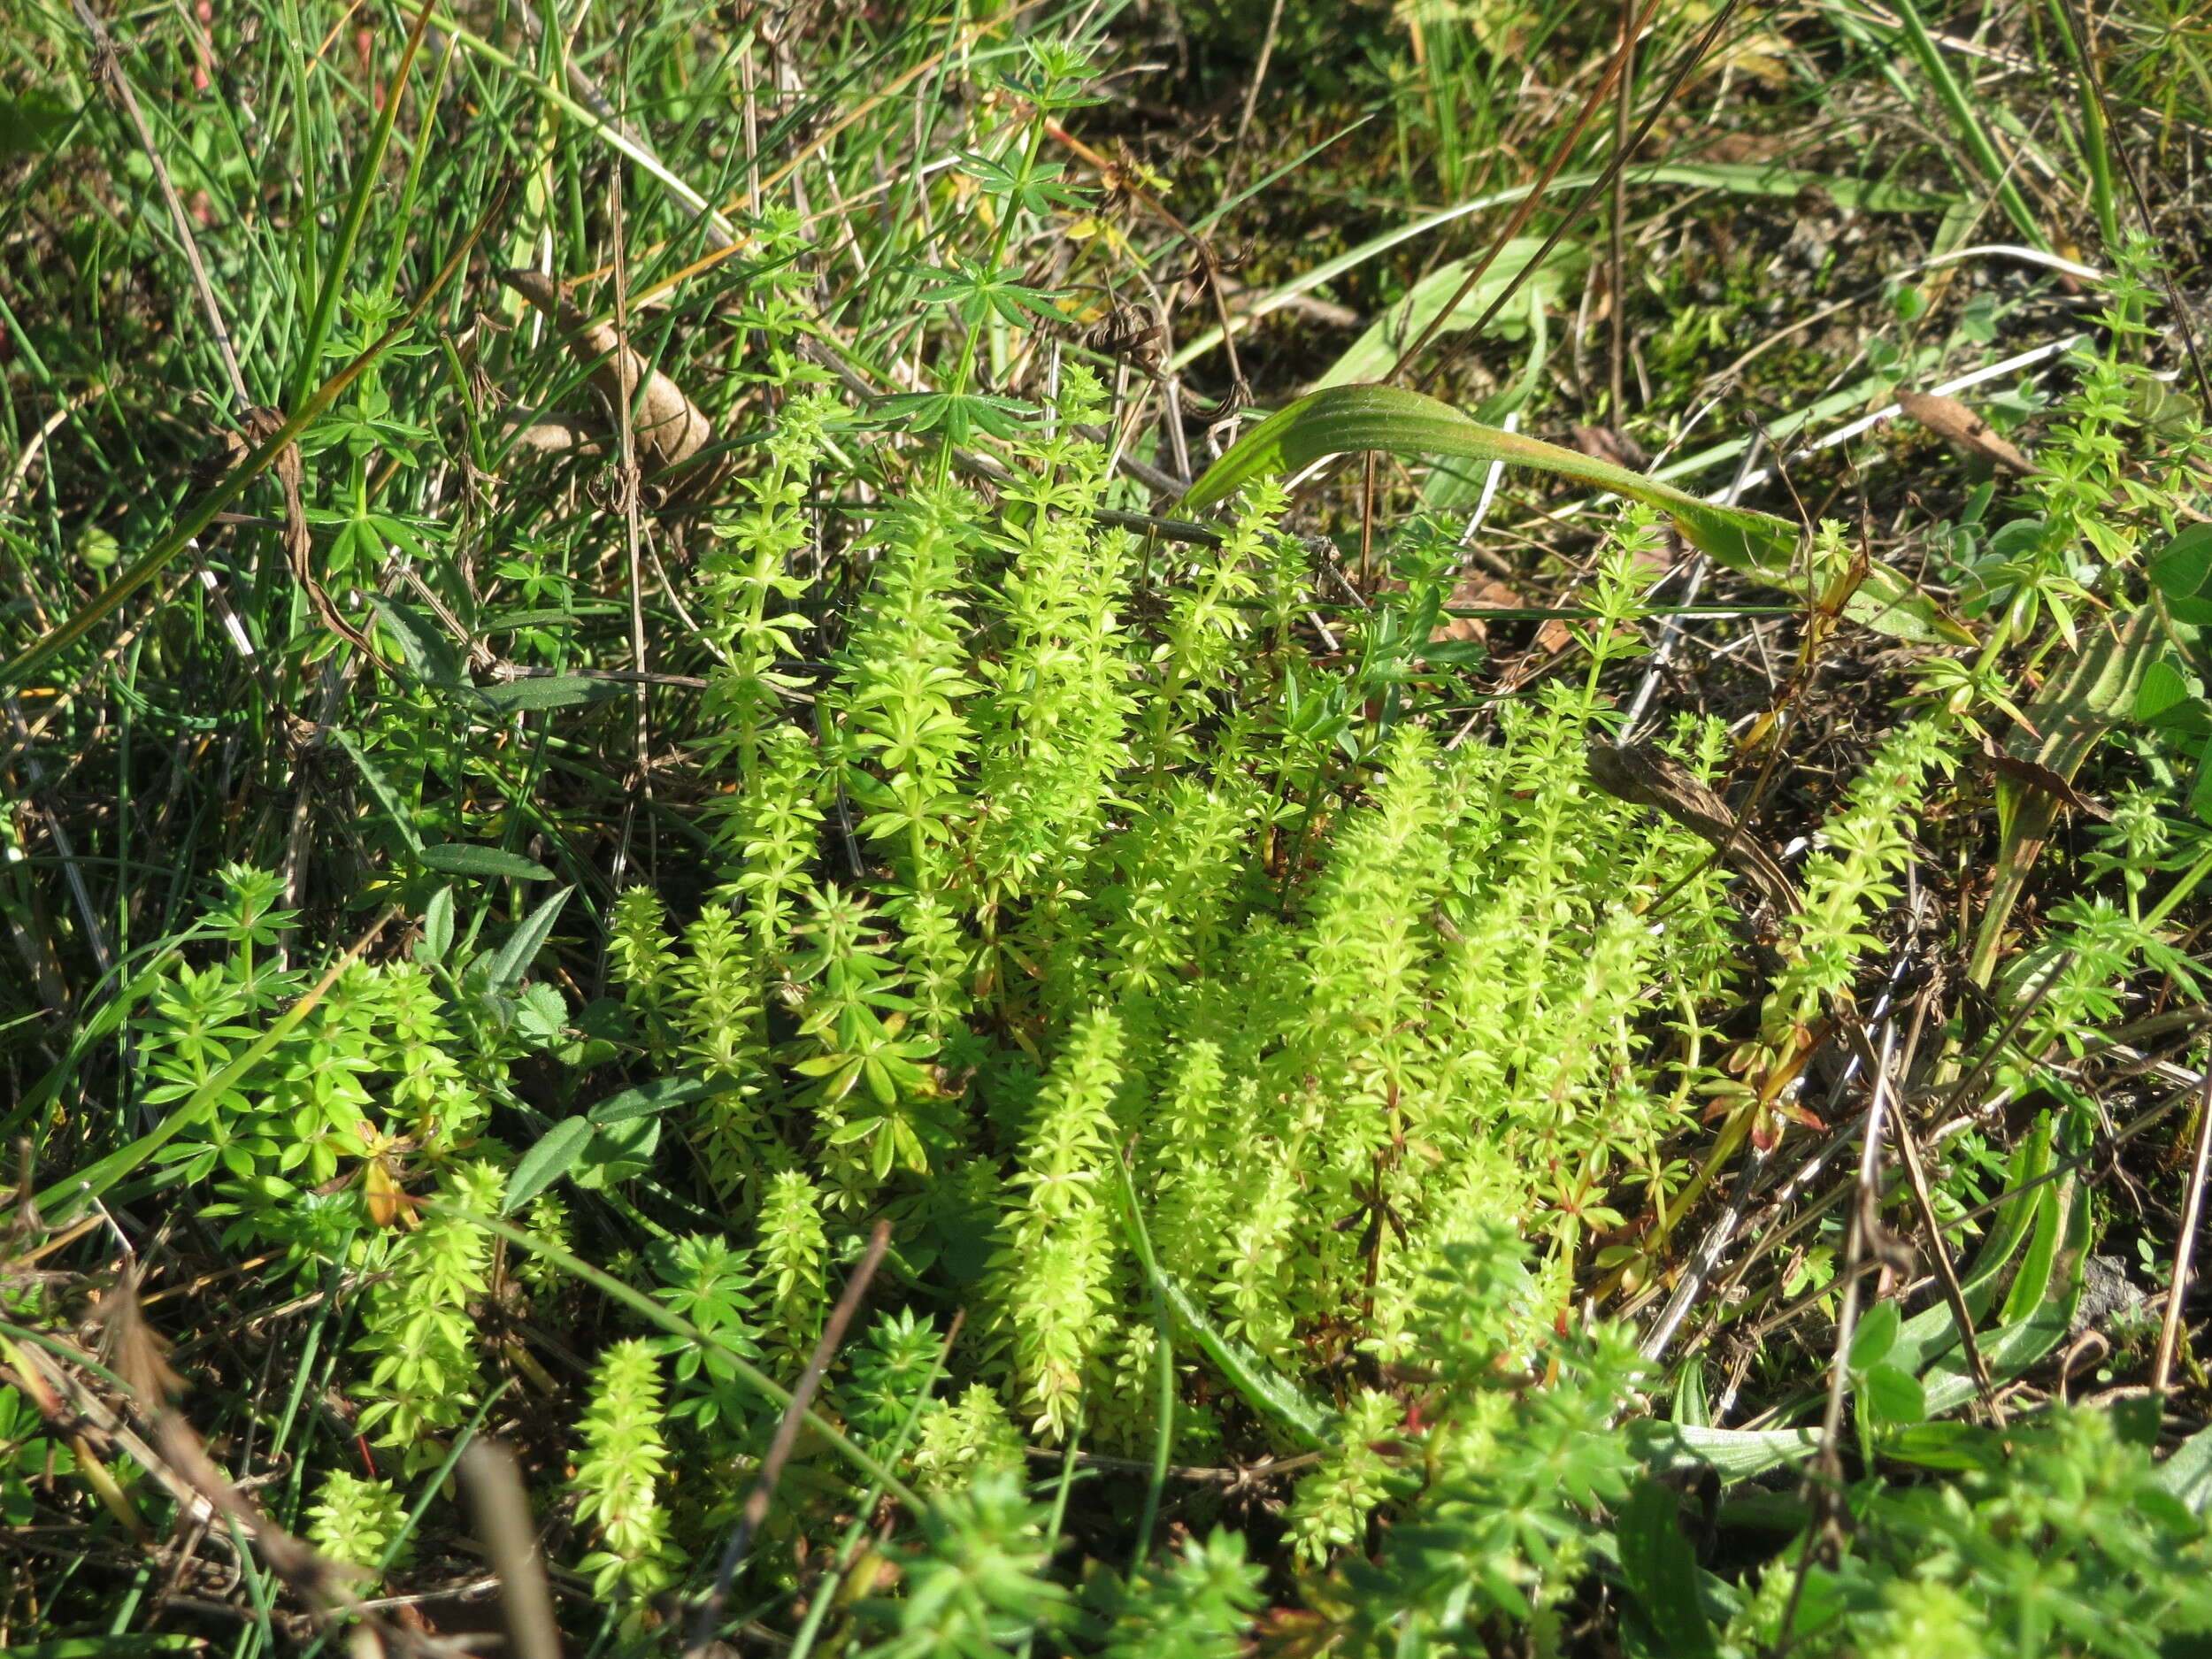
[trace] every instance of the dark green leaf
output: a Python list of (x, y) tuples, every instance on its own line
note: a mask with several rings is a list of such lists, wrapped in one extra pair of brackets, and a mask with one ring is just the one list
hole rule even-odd
[(513, 1213), (574, 1168), (596, 1129), (586, 1118), (572, 1118), (556, 1123), (518, 1162), (509, 1179), (503, 1209), (506, 1213)]
[(516, 929), (494, 959), (489, 974), (490, 989), (502, 992), (518, 984), (544, 943), (573, 888), (565, 887), (545, 899)]
[(476, 689), (471, 701), (495, 718), (616, 700), (626, 695), (631, 688), (619, 681), (574, 675), (554, 675), (526, 678)]
[(1643, 1418), (1631, 1421), (1625, 1431), (1630, 1449), (1639, 1460), (1660, 1473), (1706, 1465), (1717, 1471), (1724, 1481), (1740, 1480), (1813, 1455), (1819, 1450), (1819, 1438), (1812, 1430), (1730, 1430)]
[(396, 600), (375, 595), (372, 600), (389, 633), (397, 642), (406, 664), (424, 683), (443, 689), (463, 688), (465, 685), (461, 659), (453, 643), (432, 618)]
[(428, 868), (445, 873), (480, 879), (506, 879), (533, 880), (552, 879), (554, 872), (527, 857), (501, 849), (473, 844), (449, 843), (423, 848), (419, 861)]
[(1671, 1488), (1647, 1477), (1638, 1481), (1617, 1517), (1617, 1539), (1622, 1573), (1667, 1654), (1697, 1659), (1718, 1654), (1713, 1630), (1700, 1606), (1695, 1557), (1678, 1525), (1678, 1498)]
[(662, 1129), (657, 1118), (633, 1119), (610, 1127), (596, 1125), (574, 1169), (574, 1180), (580, 1187), (588, 1190), (601, 1190), (636, 1178), (649, 1167)]
[(587, 1115), (595, 1124), (603, 1126), (657, 1114), (673, 1106), (695, 1101), (711, 1093), (711, 1085), (704, 1078), (668, 1077), (626, 1089), (604, 1099), (589, 1109)]
[(2212, 1504), (2212, 1428), (2207, 1428), (2186, 1439), (2159, 1468), (2155, 1478), (2161, 1488), (2184, 1502), (2194, 1513), (2204, 1514)]

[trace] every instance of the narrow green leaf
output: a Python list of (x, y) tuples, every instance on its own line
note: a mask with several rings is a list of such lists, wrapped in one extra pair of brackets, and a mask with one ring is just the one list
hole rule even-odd
[(518, 984), (549, 934), (573, 888), (565, 887), (545, 899), (516, 929), (494, 959), (490, 972), (490, 986), (494, 991), (503, 991)]
[(410, 815), (383, 772), (344, 729), (334, 726), (329, 728), (331, 736), (351, 760), (374, 801), (411, 851), (420, 852), (424, 845)]
[[(714, 1352), (717, 1364), (779, 1411), (791, 1406), (791, 1391), (762, 1371), (724, 1333), (703, 1330), (634, 1287), (567, 1250), (504, 1220), (430, 1198), (422, 1206), (426, 1214), (455, 1216), (557, 1265), (561, 1271), (627, 1307), (635, 1315), (705, 1353)], [(855, 1442), (837, 1425), (810, 1407), (803, 1418), (813, 1432), (910, 1509), (918, 1511), (926, 1507), (921, 1499), (875, 1456)]]
[(509, 1179), (503, 1210), (512, 1214), (573, 1169), (595, 1133), (595, 1127), (587, 1118), (578, 1117), (558, 1121), (518, 1161)]
[[(1624, 175), (1629, 189), (1669, 185), (1791, 200), (1817, 189), (1842, 209), (1879, 213), (1937, 211), (1957, 203), (1958, 198), (1881, 181), (1863, 181), (1844, 175), (1760, 164), (1666, 163), (1631, 167)], [(1262, 317), (1297, 296), (1313, 291), (1396, 247), (1478, 213), (1518, 203), (1540, 187), (1532, 181), (1480, 195), (1403, 223), (1326, 260), (1252, 299), (1247, 316)], [(1218, 327), (1200, 334), (1178, 349), (1167, 366), (1179, 371), (1221, 345), (1223, 335)], [(1548, 192), (1556, 199), (1600, 180), (1596, 173), (1569, 173), (1551, 180)]]
[(526, 678), (488, 687), (476, 687), (470, 701), (495, 719), (519, 712), (532, 712), (612, 701), (626, 695), (631, 688), (619, 681), (571, 674)]
[[(1970, 1315), (1978, 1321), (1993, 1304), (2000, 1279), (2032, 1232), (2039, 1187), (2032, 1187), (2051, 1167), (2053, 1121), (2048, 1113), (2042, 1115), (2007, 1162), (2006, 1194), (1971, 1266), (1962, 1279), (1962, 1298)], [(1947, 1302), (1941, 1301), (1904, 1322), (1889, 1358), (1901, 1368), (1917, 1374), (1937, 1358), (1956, 1348), (1961, 1339)]]
[(1254, 1409), (1285, 1427), (1311, 1449), (1327, 1449), (1333, 1443), (1330, 1433), (1334, 1416), (1302, 1394), (1247, 1344), (1219, 1331), (1171, 1272), (1158, 1267), (1156, 1285), (1175, 1317), (1188, 1329), (1199, 1347)]
[[(2080, 1300), (2090, 1235), (2090, 1203), (2077, 1176), (2039, 1188), (2036, 1229), (2008, 1295), (2000, 1328), (1979, 1344), (1993, 1379), (2001, 1384), (2020, 1377), (2055, 1349), (2065, 1336)], [(1923, 1377), (1927, 1415), (1939, 1417), (1976, 1396), (1977, 1386), (1960, 1356), (1951, 1355), (1932, 1366)]]
[(542, 865), (522, 856), (501, 849), (473, 844), (449, 843), (423, 848), (419, 855), (420, 862), (428, 868), (445, 873), (480, 879), (552, 879), (555, 873)]
[[(1763, 513), (1716, 505), (1625, 468), (1549, 443), (1477, 423), (1449, 405), (1402, 388), (1360, 385), (1333, 387), (1302, 398), (1251, 429), (1192, 486), (1181, 506), (1189, 512), (1216, 504), (1257, 478), (1284, 475), (1331, 455), (1376, 450), (1408, 457), (1440, 457), (1524, 465), (1583, 482), (1664, 511), (1685, 537), (1722, 565), (1761, 583), (1812, 598), (1806, 576), (1793, 567), (1797, 532), (1786, 521)], [(1900, 573), (1877, 562), (1846, 606), (1846, 615), (1871, 629), (1909, 641), (1970, 642), (1972, 637)]]

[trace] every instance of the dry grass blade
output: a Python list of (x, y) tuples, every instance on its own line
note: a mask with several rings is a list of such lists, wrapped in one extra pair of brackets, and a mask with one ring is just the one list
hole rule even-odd
[(73, 7), (93, 43), (96, 78), (104, 84), (129, 119), (163, 197), (190, 273), (198, 303), (223, 365), (235, 407), (242, 411), (251, 402), (226, 320), (218, 303), (193, 231), (191, 219), (177, 192), (159, 145), (156, 142), (111, 37), (84, 0), (73, 0)]
[(482, 1542), (502, 1587), (501, 1609), (513, 1659), (560, 1659), (562, 1646), (550, 1593), (522, 1479), (513, 1453), (500, 1442), (479, 1438), (462, 1453), (459, 1468)]

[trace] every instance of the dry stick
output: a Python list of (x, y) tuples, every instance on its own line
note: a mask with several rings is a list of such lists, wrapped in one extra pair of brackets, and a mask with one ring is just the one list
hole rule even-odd
[[(618, 397), (618, 484), (622, 500), (630, 607), (634, 672), (641, 677), (649, 672), (643, 609), (644, 591), (641, 547), (640, 488), (634, 425), (634, 397)], [(632, 780), (632, 800), (626, 810), (623, 837), (615, 859), (617, 885), (627, 859), (637, 801), (651, 799), (649, 684), (641, 677), (634, 685), (635, 759)], [(609, 200), (616, 256), (614, 262), (614, 324), (618, 364), (631, 356), (621, 171), (618, 166), (610, 171)], [(640, 373), (637, 389), (641, 396), (649, 376)]]
[[(1640, 723), (1666, 667), (1688, 627), (1688, 618), (1671, 615), (1662, 620), (1660, 641), (1652, 655), (1644, 677), (1630, 703), (1620, 730), (1620, 741), (1628, 743)], [(1740, 461), (1735, 478), (1724, 494), (1724, 505), (1736, 506), (1745, 484), (1768, 437), (1763, 427), (1755, 427), (1753, 438)], [(1686, 607), (1695, 603), (1709, 568), (1709, 558), (1701, 549), (1694, 559), (1680, 603)]]
[(1960, 1333), (1961, 1345), (1970, 1363), (1982, 1402), (1996, 1428), (2007, 1427), (2006, 1415), (1996, 1394), (1995, 1382), (1974, 1334), (1972, 1317), (1945, 1241), (1912, 1130), (1901, 1110), (1892, 1128), (1904, 1162), (1916, 1211), (1930, 1237), (1930, 1251), (1947, 1303)]
[[(4, 510), (12, 502), (28, 472), (51, 437), (76, 411), (107, 391), (107, 382), (102, 381), (63, 400), (27, 441), (12, 465), (4, 482), (0, 482), (0, 510)], [(36, 597), (27, 588), (27, 595), (36, 607)], [(42, 613), (39, 626), (46, 626)]]
[[(1661, 1360), (1735, 1235), (1762, 1187), (1772, 1152), (1755, 1149), (1752, 1165), (1740, 1180), (1724, 1213), (1713, 1224), (1640, 1349), (1645, 1358), (1655, 1363)], [(1885, 1027), (1891, 1018), (1893, 997), (1907, 968), (1907, 956), (1901, 952), (1869, 1018), (1874, 1024)], [(1776, 1203), (1787, 1202), (1787, 1187), (1799, 1179), (1807, 1168), (1816, 1166), (1848, 1133), (1847, 1125), (1838, 1129), (1829, 1141), (1816, 1148), (1790, 1178)], [(1839, 1077), (1828, 1097), (1828, 1109), (1832, 1113), (1862, 1064), (1855, 1054)], [(1623, 1309), (1623, 1317), (1632, 1315), (1642, 1303), (1640, 1298)]]
[(464, 266), (478, 239), (505, 207), (507, 187), (498, 186), (483, 214), (407, 310), (347, 365), (300, 403), (278, 429), (183, 510), (175, 525), (146, 553), (112, 578), (102, 591), (67, 619), (0, 664), (0, 690), (20, 690), (32, 671), (80, 639), (165, 567), (259, 475), (274, 465), (283, 452), (419, 319), (433, 300)]
[(481, 1438), (472, 1440), (462, 1454), (458, 1470), (467, 1488), (480, 1538), (502, 1589), (501, 1608), (513, 1659), (559, 1659), (562, 1647), (542, 1560), (539, 1553), (524, 1485), (512, 1451), (498, 1441)]
[[(1613, 169), (1609, 234), (1609, 297), (1610, 309), (1609, 426), (1619, 433), (1624, 415), (1624, 294), (1626, 188), (1625, 165)], [(1617, 79), (1614, 132), (1614, 152), (1617, 157), (1626, 157), (1634, 94), (1635, 50), (1637, 37), (1634, 0), (1621, 0), (1621, 56), (1623, 67)]]
[(100, 973), (104, 976), (112, 970), (113, 958), (78, 860), (73, 844), (58, 810), (36, 799), (46, 777), (43, 767), (30, 749), (28, 729), (17, 698), (11, 693), (0, 702), (15, 733), (16, 749), (21, 752), (29, 786), (22, 796), (32, 810), (43, 817)]
[[(1212, 303), (1232, 379), (1231, 400), (1233, 408), (1250, 402), (1250, 389), (1235, 348), (1234, 332), (1221, 285), (1221, 266), (1209, 239), (1196, 233), (1141, 184), (1125, 180), (1124, 187), (1131, 198), (1148, 208), (1182, 239), (1197, 260), (1207, 296)], [(1106, 157), (1070, 134), (1059, 122), (1047, 119), (1045, 133), (1099, 172), (1102, 179), (1112, 180), (1119, 171)]]
[[(1438, 311), (1393, 365), (1382, 383), (1394, 384), (1411, 364), (1438, 335), (1458, 308), (1477, 288), (1503, 250), (1525, 225), (1607, 96), (1611, 92), (1624, 64), (1618, 51), (1590, 93), (1571, 127), (1555, 150), (1536, 185), (1519, 201), (1505, 226), (1446, 304)], [(1647, 0), (1635, 22), (1638, 34), (1657, 11), (1658, 0)], [(1569, 223), (1586, 202), (1591, 190), (1586, 189), (1570, 211)], [(1499, 308), (1494, 304), (1476, 328), (1478, 334)], [(1523, 268), (1533, 269), (1550, 250), (1548, 242), (1543, 253)], [(1617, 167), (1621, 157), (1617, 152), (1601, 182)]]
[[(1839, 1446), (1847, 1373), (1847, 1356), (1856, 1331), (1863, 1262), (1879, 1197), (1880, 1148), (1890, 1083), (1889, 1064), (1893, 1028), (1886, 1028), (1871, 1079), (1871, 1094), (1863, 1134), (1862, 1158), (1857, 1179), (1858, 1197), (1848, 1231), (1843, 1286), (1817, 1467), (1819, 1479), (1826, 1483), (1809, 1494), (1815, 1503), (1814, 1525), (1832, 1513), (1829, 1507), (1841, 1486), (1842, 1469)], [(1781, 1621), (1782, 1649), (1786, 1653), (1815, 1553), (1809, 1537), (1801, 1549), (1787, 1606)], [(1808, 1470), (1808, 1486), (1816, 1479), (1812, 1471)]]
[[(1928, 1234), (1929, 1252), (1984, 1405), (1993, 1425), (2001, 1431), (2007, 1423), (1991, 1372), (1974, 1334), (1972, 1317), (1945, 1241), (1910, 1124), (1902, 1108), (1894, 1116), (1892, 1130), (1903, 1161), (1917, 1214)], [(1906, 1071), (1909, 1072), (1935, 986), (1919, 999), (1906, 1049)], [(1854, 1025), (1850, 1034), (1863, 1061), (1871, 1066), (1875, 1058), (1863, 1026)]]
[[(1964, 1211), (1942, 1225), (1945, 1232), (1957, 1231), (2036, 1190), (2110, 1156), (2164, 1119), (2181, 1102), (2194, 1097), (2200, 1086), (2193, 1081), (2190, 1088), (2145, 1111), (2086, 1153), (2059, 1161), (2047, 1171)], [(1740, 1280), (1750, 1262), (1772, 1245), (1786, 1241), (1825, 1214), (1840, 1194), (1832, 1192), (1785, 1226), (1770, 1226), (1755, 1243), (1745, 1260), (1719, 1288), (1723, 1297)], [(1749, 1329), (1747, 1340), (1760, 1343), (1809, 1308), (1832, 1294), (1836, 1282), (1810, 1288)], [(1774, 1201), (1778, 1210), (1795, 1199), (1795, 1191), (1786, 1187)], [(1793, 1184), (1802, 1182), (1802, 1174), (1792, 1178)]]
[(238, 413), (252, 405), (226, 323), (219, 308), (186, 211), (121, 64), (119, 50), (84, 0), (73, 0), (73, 9), (93, 41), (95, 52), (94, 76), (104, 81), (132, 122), (166, 204), (192, 277), (196, 296), (223, 364)]
[(2178, 1340), (2197, 1229), (2201, 1213), (2208, 1158), (2212, 1158), (2212, 1059), (2208, 1059), (2202, 1089), (2193, 1166), (2185, 1199), (2171, 1283), (2169, 1291), (2150, 1384), (2154, 1395), (2162, 1396), (2167, 1390)]
[(123, 629), (75, 685), (59, 689), (38, 719), (24, 728), (7, 750), (0, 751), (0, 769), (4, 769), (43, 735), (50, 725), (73, 703), (80, 687), (100, 669), (110, 666), (144, 629), (159, 619), (184, 586), (193, 578), (191, 572), (179, 573), (150, 605), (143, 616)]
[(1261, 49), (1243, 104), (1232, 147), (1232, 157), (1216, 206), (1217, 214), (1233, 195), (1241, 165), (1243, 146), (1256, 111), (1256, 106), (1276, 46), (1284, 10), (1284, 0), (1273, 0)]
[(878, 1222), (865, 1252), (831, 1315), (806, 1366), (794, 1387), (740, 1519), (722, 1553), (713, 1586), (698, 1609), (682, 1653), (684, 1659), (701, 1659), (713, 1641), (729, 1600), (731, 1587), (753, 1536), (766, 1517), (773, 1494), (811, 1398), (842, 1340), (845, 1332), (887, 1248), (891, 1229), (887, 1221)]

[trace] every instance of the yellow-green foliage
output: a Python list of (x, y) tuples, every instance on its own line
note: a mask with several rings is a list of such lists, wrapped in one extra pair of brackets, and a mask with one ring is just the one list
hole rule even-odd
[[(1517, 1218), (1563, 1268), (1592, 1233), (1619, 1223), (1618, 1192), (1669, 1189), (1663, 1141), (1680, 1128), (1712, 1056), (1701, 1021), (1722, 994), (1735, 945), (1703, 845), (1589, 787), (1581, 746), (1602, 710), (1591, 677), (1501, 707), (1488, 731), (1459, 744), (1395, 708), (1386, 678), (1368, 699), (1317, 677), (1292, 629), (1305, 555), (1273, 526), (1281, 496), (1262, 489), (1223, 541), (1152, 549), (1153, 604), (1139, 601), (1134, 539), (1096, 521), (1104, 455), (1069, 429), (1090, 412), (1094, 384), (1071, 367), (1056, 436), (1028, 441), (1026, 469), (997, 512), (952, 484), (886, 506), (859, 550), (875, 572), (811, 716), (795, 720), (732, 692), (720, 833), (731, 879), (678, 939), (651, 896), (621, 901), (612, 964), (656, 1046), (713, 1084), (687, 1122), (715, 1187), (750, 1202), (769, 1342), (795, 1362), (821, 1323), (827, 1247), (849, 1216), (887, 1212), (923, 1260), (988, 1243), (972, 1366), (1039, 1432), (1132, 1440), (1144, 1433), (1149, 1291), (1132, 1267), (1115, 1164), (1126, 1155), (1163, 1265), (1234, 1337), (1291, 1371), (1360, 1343), (1391, 1355), (1427, 1263), (1481, 1217)], [(769, 627), (759, 581), (710, 573), (701, 600), (733, 639)], [(799, 511), (790, 491), (762, 488), (727, 533), (730, 546), (784, 545)], [(1636, 520), (1603, 565), (1595, 603), (1610, 617), (1634, 614)], [(811, 405), (771, 462), (797, 478), (823, 419)], [(1632, 654), (1630, 631), (1595, 628), (1595, 658)], [(1661, 924), (1642, 912), (1664, 887), (1688, 880)]]

